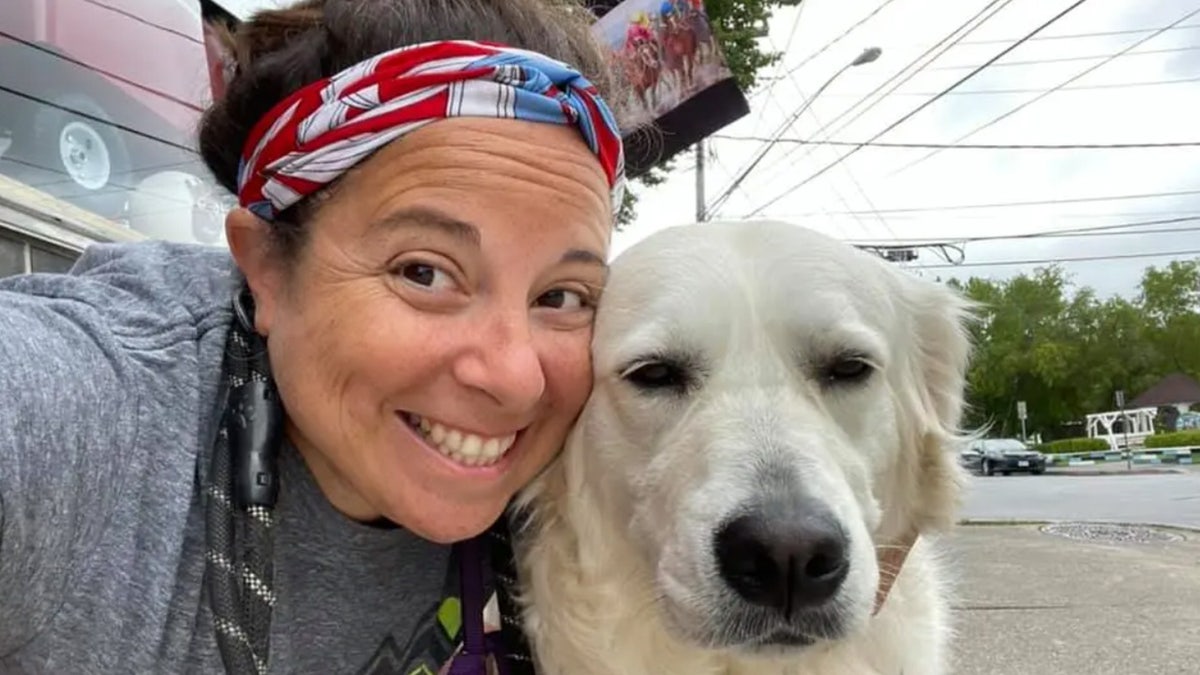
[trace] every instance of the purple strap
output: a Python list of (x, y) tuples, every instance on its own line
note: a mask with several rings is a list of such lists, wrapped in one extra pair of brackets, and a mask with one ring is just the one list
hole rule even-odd
[(462, 606), (462, 624), (464, 632), (463, 650), (454, 658), (448, 675), (488, 675), (487, 658), (489, 654), (497, 655), (496, 661), (502, 675), (506, 675), (508, 670), (505, 659), (498, 657), (504, 650), (498, 634), (486, 635), (483, 619), (484, 597), (484, 560), (481, 536), (454, 544), (458, 559)]

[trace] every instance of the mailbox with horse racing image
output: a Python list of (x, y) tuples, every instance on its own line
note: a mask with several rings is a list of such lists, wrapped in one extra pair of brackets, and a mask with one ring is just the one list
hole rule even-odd
[(636, 112), (625, 137), (628, 174), (636, 176), (748, 113), (749, 107), (728, 66), (701, 0), (625, 0), (621, 2), (592, 2), (592, 11), (600, 17), (593, 28), (598, 38), (612, 50), (613, 58), (629, 84), (627, 108)]

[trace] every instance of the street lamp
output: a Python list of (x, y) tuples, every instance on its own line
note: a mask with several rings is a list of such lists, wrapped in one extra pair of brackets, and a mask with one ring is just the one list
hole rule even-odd
[[(852, 60), (834, 73), (792, 114), (784, 122), (763, 145), (753, 159), (713, 201), (702, 213), (698, 213), (698, 220), (704, 220), (722, 206), (729, 197), (740, 185), (753, 169), (757, 166), (779, 139), (785, 135), (804, 112), (806, 112), (819, 95), (843, 73), (850, 68), (875, 62), (882, 54), (881, 48), (873, 46), (865, 49)], [(702, 201), (702, 183), (697, 179), (698, 202)]]
[(880, 47), (869, 47), (857, 56), (849, 65), (849, 67), (857, 66), (871, 63), (878, 59), (881, 55), (882, 51)]

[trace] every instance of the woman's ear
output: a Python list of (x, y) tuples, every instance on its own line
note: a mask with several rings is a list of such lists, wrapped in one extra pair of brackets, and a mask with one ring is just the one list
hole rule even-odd
[(227, 241), (234, 260), (247, 282), (255, 303), (254, 322), (256, 331), (263, 336), (269, 336), (274, 315), (278, 310), (285, 279), (283, 263), (271, 246), (270, 225), (245, 208), (236, 208), (227, 214), (225, 228)]

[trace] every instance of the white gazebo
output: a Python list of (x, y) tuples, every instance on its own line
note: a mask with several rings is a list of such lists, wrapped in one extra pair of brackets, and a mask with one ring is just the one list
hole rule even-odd
[[(1158, 409), (1152, 406), (1121, 411), (1111, 411), (1089, 414), (1086, 419), (1088, 438), (1103, 438), (1113, 450), (1119, 450), (1128, 438), (1129, 447), (1142, 446), (1146, 438), (1155, 433), (1154, 424)], [(1123, 429), (1114, 430), (1114, 425), (1121, 421), (1124, 416)]]

